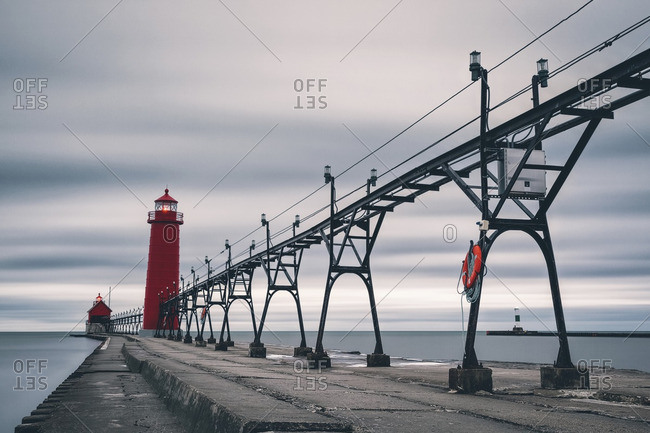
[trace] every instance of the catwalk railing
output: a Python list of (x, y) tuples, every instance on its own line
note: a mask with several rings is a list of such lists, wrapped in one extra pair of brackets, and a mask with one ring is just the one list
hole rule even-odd
[(122, 312), (111, 316), (108, 328), (108, 333), (132, 334), (134, 335), (139, 333), (140, 329), (142, 328), (143, 308), (139, 307), (134, 309)]

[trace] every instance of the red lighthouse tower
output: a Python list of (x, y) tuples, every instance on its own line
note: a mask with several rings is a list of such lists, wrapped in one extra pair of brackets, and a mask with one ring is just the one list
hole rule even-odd
[(160, 302), (174, 296), (178, 293), (179, 264), (179, 229), (183, 222), (183, 214), (177, 211), (177, 201), (168, 194), (169, 190), (165, 188), (165, 194), (155, 201), (155, 210), (148, 213), (148, 222), (151, 226), (148, 264), (146, 281), (142, 335), (152, 335), (156, 328), (158, 319)]

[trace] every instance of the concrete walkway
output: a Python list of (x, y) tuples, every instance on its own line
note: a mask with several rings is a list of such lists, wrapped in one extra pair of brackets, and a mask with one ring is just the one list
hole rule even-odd
[[(164, 339), (143, 338), (126, 344), (127, 361), (132, 370), (139, 371), (159, 393), (165, 395), (168, 405), (191, 432), (213, 431), (323, 431), (396, 432), (515, 432), (527, 431), (550, 432), (633, 432), (650, 431), (650, 374), (633, 371), (613, 370), (592, 373), (592, 383), (601, 389), (564, 391), (539, 390), (539, 366), (519, 364), (491, 364), (495, 392), (461, 395), (447, 390), (448, 365), (429, 363), (400, 363), (395, 360), (390, 368), (371, 368), (354, 366), (354, 356), (349, 356), (346, 363), (333, 358), (333, 368), (321, 371), (308, 370), (305, 359), (291, 357), (291, 348), (267, 345), (268, 359), (248, 358), (246, 343), (238, 343), (226, 352), (214, 351), (212, 345), (203, 348)], [(366, 359), (359, 357), (359, 364), (364, 364)]]
[(37, 432), (60, 433), (90, 432), (94, 433), (107, 432), (139, 433), (148, 432), (187, 432), (183, 425), (166, 408), (164, 403), (140, 374), (131, 372), (125, 364), (124, 357), (121, 352), (126, 339), (118, 336), (113, 336), (101, 346), (33, 412), (31, 416), (25, 417), (22, 424), (16, 427), (15, 432)]
[(447, 389), (449, 364), (413, 362), (394, 359), (390, 368), (366, 368), (364, 356), (349, 354), (333, 354), (333, 368), (325, 370), (309, 370), (305, 359), (292, 357), (292, 348), (267, 345), (267, 359), (248, 358), (247, 343), (238, 343), (225, 352), (163, 339), (112, 336), (109, 344), (97, 350), (17, 428), (17, 432), (244, 432), (472, 432), (650, 432), (650, 374), (625, 370), (591, 371), (593, 390), (539, 390), (539, 366), (524, 364), (486, 363), (493, 371), (494, 393), (458, 394)]

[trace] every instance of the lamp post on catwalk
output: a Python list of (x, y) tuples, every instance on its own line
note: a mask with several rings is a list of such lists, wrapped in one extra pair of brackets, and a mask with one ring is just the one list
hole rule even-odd
[[(183, 223), (183, 214), (177, 211), (177, 201), (169, 195), (169, 190), (165, 189), (165, 194), (155, 200), (155, 210), (148, 213), (148, 222), (151, 226), (148, 263), (145, 292), (143, 324), (140, 336), (154, 336), (159, 316), (160, 303), (164, 302), (178, 294), (179, 262), (180, 227)], [(173, 331), (179, 327), (176, 319), (172, 327)], [(165, 288), (172, 288), (162, 292), (162, 299), (157, 295)]]

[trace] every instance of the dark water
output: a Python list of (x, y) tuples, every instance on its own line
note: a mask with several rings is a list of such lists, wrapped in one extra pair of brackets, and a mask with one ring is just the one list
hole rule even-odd
[[(634, 369), (650, 372), (650, 339), (645, 338), (591, 337), (568, 337), (573, 362), (577, 363), (582, 360), (598, 365), (622, 369)], [(464, 350), (464, 338), (462, 332), (450, 331), (383, 331), (382, 340), (384, 352), (392, 357), (401, 357), (409, 359), (438, 361), (456, 363), (462, 358)], [(486, 336), (484, 332), (478, 332), (475, 349), (480, 361), (503, 361), (552, 364), (557, 356), (559, 346), (556, 337), (495, 336)], [(358, 351), (362, 353), (372, 353), (375, 345), (374, 332), (326, 332), (324, 338), (325, 350)], [(270, 332), (265, 330), (262, 337), (263, 342), (293, 346), (299, 346), (301, 335), (297, 332)], [(242, 332), (232, 332), (233, 340), (252, 341), (252, 333)], [(317, 332), (307, 332), (307, 345), (314, 347)]]
[(13, 432), (16, 425), (20, 423), (22, 418), (27, 415), (64, 380), (68, 377), (101, 342), (93, 339), (68, 337), (59, 342), (65, 333), (62, 332), (14, 333), (1, 332), (0, 337), (0, 433)]

